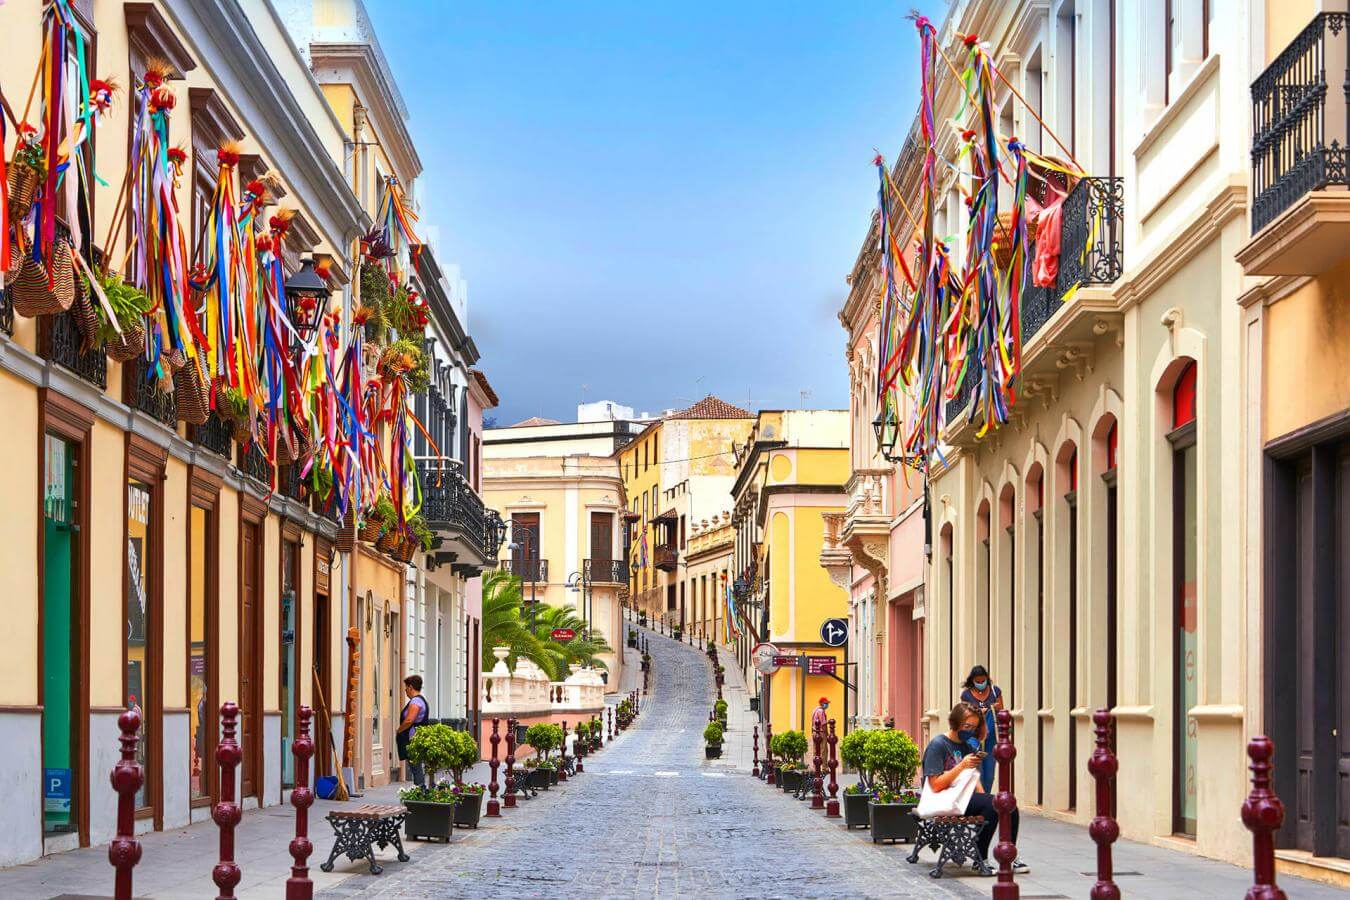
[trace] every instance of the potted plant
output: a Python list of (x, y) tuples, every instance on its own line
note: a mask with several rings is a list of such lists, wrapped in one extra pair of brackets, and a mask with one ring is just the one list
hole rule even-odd
[[(453, 816), (458, 799), (448, 786), (427, 788), (415, 787), (400, 792), (400, 798), (409, 812), (405, 820), (405, 832), (409, 838), (443, 838), (448, 842), (453, 826)], [(460, 744), (456, 732), (446, 724), (420, 725), (409, 743), (407, 752), (409, 761), (421, 765), (426, 772), (428, 783), (436, 785), (436, 772), (450, 770), (458, 762)]]
[(774, 735), (772, 750), (775, 756), (782, 761), (778, 778), (779, 786), (786, 792), (793, 792), (800, 788), (803, 771), (801, 760), (807, 749), (807, 742), (804, 733), (799, 730), (790, 730)]
[(719, 686), (723, 686), (725, 682), (725, 667), (719, 664), (715, 665), (715, 683)]
[(552, 750), (561, 747), (564, 737), (561, 727), (550, 723), (540, 723), (527, 728), (524, 741), (534, 749), (538, 755), (535, 766), (534, 785), (546, 789), (552, 784), (556, 784), (556, 766), (548, 757)]
[(649, 653), (644, 652), (642, 656), (640, 669), (644, 672), (650, 671), (651, 667), (651, 657)]
[(912, 789), (913, 780), (920, 763), (920, 749), (904, 730), (876, 731), (867, 739), (863, 755), (864, 765), (871, 773), (877, 785), (876, 795), (869, 805), (869, 825), (874, 843), (889, 840), (913, 841), (917, 835), (918, 824), (912, 813), (918, 802), (918, 793)]
[[(483, 788), (482, 784), (466, 784), (463, 779), (464, 771), (480, 761), (480, 748), (470, 733), (452, 729), (451, 749), (444, 762), (451, 774), (450, 788), (459, 797), (454, 814), (454, 826), (476, 828), (481, 814)], [(449, 726), (438, 725), (433, 727), (444, 728)]]
[(683, 632), (683, 627), (680, 625), (674, 625), (672, 628), (672, 638), (677, 641), (682, 640)]
[(719, 722), (709, 722), (703, 732), (705, 743), (705, 759), (711, 759), (720, 758), (722, 749), (723, 730)]
[(455, 827), (476, 829), (480, 820), (485, 786), (480, 783), (474, 782), (469, 783), (457, 782), (451, 788), (452, 792), (457, 795), (458, 801), (455, 807), (454, 820)]
[(869, 806), (873, 791), (870, 775), (866, 765), (866, 746), (873, 732), (867, 729), (855, 729), (844, 736), (838, 745), (838, 754), (845, 766), (857, 770), (860, 780), (855, 784), (847, 786), (843, 793), (843, 810), (846, 828), (870, 827)]
[(728, 709), (728, 702), (724, 699), (717, 699), (714, 704), (714, 713), (715, 717), (720, 723), (723, 730), (729, 730), (727, 723)]

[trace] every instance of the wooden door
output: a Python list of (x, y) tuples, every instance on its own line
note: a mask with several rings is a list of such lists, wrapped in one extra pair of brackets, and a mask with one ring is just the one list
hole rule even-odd
[(613, 514), (606, 512), (592, 512), (590, 517), (591, 535), (592, 580), (608, 581), (613, 557)]
[(538, 563), (540, 556), (540, 515), (536, 513), (512, 513), (511, 541), (516, 545), (512, 552), (512, 572), (526, 582), (539, 582)]
[(1323, 671), (1328, 674), (1327, 683), (1338, 696), (1333, 706), (1332, 732), (1335, 746), (1334, 761), (1336, 766), (1332, 796), (1333, 809), (1328, 815), (1335, 823), (1336, 855), (1343, 859), (1350, 858), (1350, 671), (1350, 591), (1350, 443), (1342, 443), (1337, 460), (1337, 495), (1335, 503), (1335, 540), (1338, 547), (1335, 598), (1335, 618), (1339, 622), (1331, 628), (1339, 632), (1337, 639), (1326, 644), (1334, 655)]
[(329, 600), (327, 593), (318, 593), (315, 598), (314, 611), (314, 672), (311, 677), (321, 686), (323, 708), (319, 704), (320, 696), (314, 692), (314, 714), (311, 728), (315, 743), (315, 749), (313, 770), (316, 775), (332, 775), (332, 752), (329, 740), (329, 730), (332, 701), (331, 697), (332, 685), (329, 679), (331, 646)]
[(258, 523), (247, 521), (242, 524), (240, 556), (241, 563), (239, 641), (239, 666), (241, 721), (240, 745), (243, 751), (240, 797), (260, 796), (262, 735), (261, 722), (261, 681), (259, 664), (262, 657), (258, 637), (260, 621), (259, 608), (259, 549), (261, 544)]

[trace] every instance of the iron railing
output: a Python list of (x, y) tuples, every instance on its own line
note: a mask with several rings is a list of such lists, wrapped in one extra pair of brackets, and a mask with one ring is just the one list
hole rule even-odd
[(548, 560), (540, 558), (514, 558), (499, 560), (497, 567), (527, 583), (536, 582), (545, 584), (548, 580)]
[(195, 443), (228, 460), (232, 458), (233, 452), (233, 434), (231, 426), (222, 420), (213, 411), (204, 424), (192, 426), (190, 430), (190, 439)]
[(502, 541), (502, 520), (500, 514), (495, 510), (487, 509), (485, 514), (484, 541), (485, 555), (490, 559), (495, 559), (499, 553)]
[(674, 544), (657, 544), (654, 549), (653, 561), (656, 568), (668, 571), (674, 571), (678, 566), (678, 552)]
[[(1347, 152), (1350, 111), (1350, 71), (1346, 68), (1350, 49), (1350, 14), (1339, 12), (1320, 12), (1250, 86), (1253, 108), (1252, 171), (1252, 227), (1255, 234), (1308, 193), (1333, 185), (1350, 186), (1350, 157)], [(1328, 107), (1329, 79), (1341, 79), (1339, 98)]]
[(171, 428), (175, 427), (177, 422), (176, 400), (173, 393), (160, 390), (157, 382), (148, 371), (147, 363), (142, 359), (136, 359), (124, 366), (125, 378), (125, 394), (129, 395), (130, 403), (133, 408), (146, 413), (163, 424)]
[(627, 584), (629, 574), (627, 566), (623, 560), (603, 559), (584, 559), (583, 573), (586, 580), (592, 583), (609, 584)]
[(458, 470), (449, 466), (441, 467), (436, 460), (419, 460), (417, 464), (423, 492), (423, 516), (433, 530), (443, 532), (458, 532), (461, 539), (483, 558), (487, 558), (487, 514), (481, 499)]
[(13, 300), (10, 288), (6, 287), (4, 290), (0, 290), (0, 330), (12, 337), (14, 328), (14, 315)]
[(304, 481), (300, 473), (300, 466), (295, 463), (281, 467), (279, 472), (277, 490), (284, 496), (302, 503), (306, 501), (306, 491)]
[(46, 316), (40, 329), (41, 339), (41, 355), (46, 359), (67, 368), (79, 377), (102, 390), (107, 388), (107, 358), (101, 345), (87, 350), (82, 349), (82, 338), (76, 325), (73, 312), (68, 310), (53, 316)]
[(272, 474), (272, 468), (263, 449), (256, 441), (249, 441), (241, 452), (241, 462), (240, 467), (244, 474), (266, 485), (270, 485)]

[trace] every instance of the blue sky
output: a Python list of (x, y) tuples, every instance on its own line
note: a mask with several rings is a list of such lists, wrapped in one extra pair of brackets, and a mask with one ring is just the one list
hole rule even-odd
[[(648, 410), (681, 407), (709, 392), (754, 408), (798, 407), (805, 389), (808, 407), (844, 407), (848, 399), (843, 330), (835, 318), (875, 200), (874, 146), (893, 159), (917, 105), (916, 32), (905, 16), (914, 4), (890, 2), (455, 2), (366, 0), (412, 115), (410, 127), (425, 166), (420, 193), (441, 260), (459, 262), (469, 283), (470, 324), (485, 370), (501, 398), (501, 425), (535, 414), (571, 421), (581, 398), (610, 399)], [(927, 0), (916, 6), (934, 16), (941, 3)]]

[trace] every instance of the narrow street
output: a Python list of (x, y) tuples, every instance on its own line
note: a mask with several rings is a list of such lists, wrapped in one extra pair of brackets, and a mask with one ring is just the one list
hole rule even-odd
[(858, 834), (823, 825), (819, 815), (742, 773), (705, 762), (701, 735), (713, 694), (708, 664), (699, 651), (649, 632), (654, 668), (652, 690), (637, 724), (586, 764), (586, 774), (534, 799), (447, 846), (409, 844), (415, 864), (388, 864), (380, 877), (356, 876), (321, 894), (325, 897), (463, 897), (500, 895), (586, 897), (979, 896), (983, 893), (956, 879), (930, 880), (926, 867), (909, 867), (898, 852), (880, 852)]

